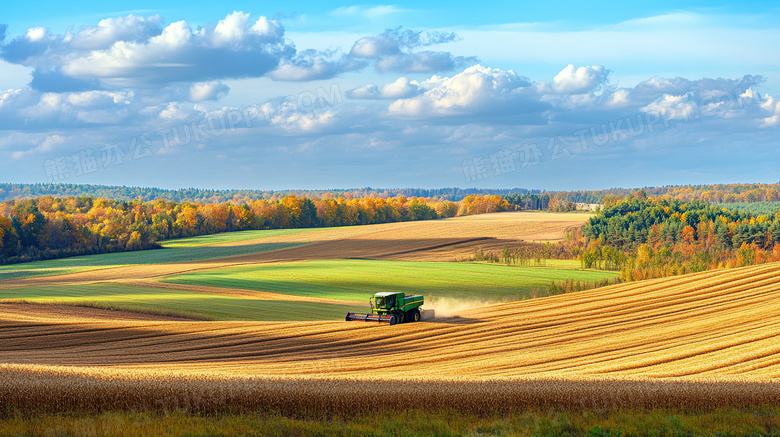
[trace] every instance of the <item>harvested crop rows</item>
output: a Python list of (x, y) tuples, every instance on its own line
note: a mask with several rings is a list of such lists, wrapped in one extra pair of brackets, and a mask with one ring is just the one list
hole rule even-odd
[[(330, 384), (345, 397), (351, 380), (362, 391), (383, 390), (391, 392), (400, 381), (417, 381), (424, 387), (444, 384), (443, 392), (468, 381), (505, 381), (510, 388), (498, 389), (491, 384), (474, 386), (485, 396), (493, 397), (497, 390), (520, 390), (506, 395), (528, 402), (529, 391), (542, 391), (540, 402), (547, 403), (563, 393), (580, 391), (595, 396), (607, 387), (593, 381), (624, 381), (619, 396), (610, 390), (599, 395), (599, 399), (615, 396), (630, 404), (630, 392), (650, 384), (655, 395), (638, 397), (639, 401), (692, 405), (694, 400), (665, 390), (684, 381), (691, 396), (713, 391), (710, 400), (725, 396), (739, 403), (778, 400), (780, 393), (776, 382), (780, 375), (780, 265), (775, 264), (731, 270), (717, 271), (641, 283), (631, 283), (562, 296), (491, 306), (466, 312), (438, 322), (390, 326), (355, 322), (289, 323), (189, 322), (123, 322), (63, 323), (15, 321), (13, 314), (0, 314), (0, 361), (13, 364), (2, 370), (28, 376), (52, 370), (47, 366), (69, 366), (56, 371), (59, 379), (94, 385), (94, 378), (129, 378), (141, 388), (154, 379), (169, 384), (178, 378), (232, 381), (245, 390), (266, 390), (271, 377), (276, 384), (319, 393)], [(733, 388), (752, 381), (750, 394)], [(197, 385), (186, 396), (211, 390)], [(314, 383), (321, 378), (336, 379), (320, 387)], [(10, 388), (7, 382), (0, 389), (8, 397)], [(361, 381), (379, 380), (370, 388)], [(545, 383), (563, 387), (556, 391)]]
[[(470, 310), (437, 322), (393, 326), (353, 322), (250, 323), (246, 322), (105, 322), (65, 324), (14, 322), (14, 315), (0, 314), (0, 361), (7, 363), (118, 367), (142, 365), (146, 368), (209, 372), (229, 376), (271, 376), (364, 377), (380, 370), (385, 378), (412, 378), (469, 379), (533, 377), (554, 378), (635, 377), (660, 378), (740, 377), (759, 380), (780, 377), (780, 316), (780, 265), (770, 265), (705, 273), (643, 283), (631, 283), (562, 296), (497, 305)], [(45, 335), (45, 347), (39, 346), (38, 337)], [(393, 344), (404, 343), (401, 351)]]
[[(66, 307), (27, 311), (28, 304), (0, 305), (0, 364), (0, 408), (40, 408), (53, 411), (63, 408), (180, 408), (203, 411), (267, 408), (290, 412), (302, 409), (337, 412), (415, 407), (458, 408), (474, 412), (528, 407), (583, 406), (713, 407), (780, 403), (780, 263), (619, 285), (548, 298), (468, 308), (432, 322), (391, 326), (357, 322), (213, 322), (121, 317), (121, 313), (82, 309), (69, 318)], [(305, 245), (238, 257), (175, 264), (126, 266), (56, 276), (0, 282), (0, 288), (27, 286), (36, 281), (50, 285), (88, 284), (104, 281), (183, 290), (190, 286), (159, 284), (156, 276), (265, 262), (351, 255), (359, 243), (376, 257), (421, 247), (408, 243), (429, 244), (425, 257), (431, 254), (430, 242), (439, 239), (520, 238), (507, 227), (488, 233), (486, 223), (473, 234), (460, 224), (445, 232), (440, 220), (439, 230), (430, 227), (419, 232), (425, 243), (395, 226), (333, 229), (274, 236), (262, 241), (291, 243), (313, 241)], [(262, 292), (224, 289), (225, 293), (258, 295)], [(202, 293), (217, 293), (212, 287), (203, 287)], [(271, 300), (284, 297), (267, 293), (264, 298)]]

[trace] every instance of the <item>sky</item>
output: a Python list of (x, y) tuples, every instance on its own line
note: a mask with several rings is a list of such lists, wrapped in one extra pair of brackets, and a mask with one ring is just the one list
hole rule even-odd
[(668, 185), (780, 181), (780, 49), (780, 4), (763, 1), (720, 2), (716, 1), (593, 2), (427, 1), (355, 4), (329, 1), (134, 1), (130, 11), (126, 1), (68, 1), (0, 4), (0, 182), (39, 183), (62, 182), (171, 188), (258, 189), (320, 189), (374, 187), (457, 187), (577, 190)]

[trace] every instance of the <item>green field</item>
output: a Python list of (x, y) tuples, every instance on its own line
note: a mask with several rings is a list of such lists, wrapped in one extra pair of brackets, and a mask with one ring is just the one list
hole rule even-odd
[(193, 285), (202, 285), (272, 292), (284, 294), (354, 301), (363, 301), (376, 291), (400, 291), (438, 298), (475, 299), (483, 301), (495, 301), (530, 298), (534, 288), (539, 296), (544, 295), (551, 281), (570, 279), (590, 282), (618, 276), (616, 272), (584, 270), (573, 270), (571, 261), (565, 268), (541, 267), (510, 267), (495, 265), (463, 263), (360, 260), (316, 260), (309, 261), (255, 265), (196, 272), (168, 277), (163, 282)]
[(163, 241), (160, 243), (163, 247), (172, 248), (209, 246), (218, 244), (233, 243), (250, 240), (295, 234), (307, 232), (314, 232), (322, 230), (324, 228), (307, 228), (303, 229), (289, 229), (267, 230), (257, 230), (230, 232), (217, 234), (176, 239)]
[(178, 263), (183, 262), (206, 260), (234, 256), (251, 254), (297, 246), (306, 243), (261, 243), (252, 245), (230, 246), (194, 246), (168, 247), (160, 249), (92, 255), (4, 266), (0, 267), (0, 281), (6, 280), (45, 276), (127, 265)]
[(306, 243), (262, 243), (249, 245), (227, 246), (213, 246), (217, 244), (231, 243), (305, 232), (317, 231), (319, 229), (287, 229), (281, 230), (246, 231), (178, 239), (161, 242), (162, 249), (92, 255), (0, 266), (0, 281), (63, 274), (126, 265), (173, 263), (204, 260), (257, 253), (301, 245)]
[(52, 303), (78, 305), (155, 314), (184, 316), (210, 320), (279, 321), (342, 320), (348, 311), (365, 311), (363, 306), (276, 300), (265, 300), (205, 293), (170, 290), (110, 283), (101, 284), (54, 286), (4, 290), (0, 295), (5, 300), (12, 300), (16, 299), (34, 303)]
[[(33, 302), (73, 304), (160, 314), (179, 315), (212, 320), (342, 320), (346, 311), (368, 311), (367, 305), (354, 302), (364, 302), (376, 291), (398, 291), (423, 295), (435, 299), (450, 298), (488, 303), (505, 300), (516, 300), (546, 295), (549, 282), (571, 279), (589, 282), (617, 277), (615, 272), (581, 270), (579, 261), (568, 260), (545, 260), (542, 267), (509, 267), (496, 264), (474, 263), (388, 261), (345, 259), (262, 264), (216, 269), (169, 276), (162, 281), (187, 285), (200, 285), (278, 293), (288, 295), (344, 301), (344, 305), (280, 300), (268, 300), (109, 283), (28, 287), (0, 291), (0, 300), (21, 299)], [(162, 249), (86, 256), (5, 266), (0, 267), (0, 281), (43, 276), (130, 265), (149, 265), (214, 259), (262, 252), (297, 246), (305, 243), (259, 243), (231, 246), (215, 246), (224, 243), (233, 243), (304, 232), (317, 232), (316, 228), (226, 233), (165, 241)]]

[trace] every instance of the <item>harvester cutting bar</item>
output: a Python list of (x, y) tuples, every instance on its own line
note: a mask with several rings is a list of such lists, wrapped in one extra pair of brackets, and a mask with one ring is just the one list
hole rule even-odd
[(382, 322), (389, 323), (392, 325), (395, 325), (397, 318), (393, 315), (363, 314), (364, 313), (353, 313), (349, 312), (346, 316), (346, 321), (355, 321), (378, 322)]

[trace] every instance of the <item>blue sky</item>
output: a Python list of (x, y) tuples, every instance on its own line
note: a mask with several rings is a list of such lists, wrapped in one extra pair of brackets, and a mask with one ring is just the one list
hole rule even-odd
[(0, 5), (0, 180), (7, 182), (58, 182), (177, 187), (280, 189), (293, 188), (400, 187), (520, 187), (550, 189), (589, 189), (697, 183), (775, 182), (779, 181), (780, 59), (777, 52), (779, 7), (768, 2), (590, 2), (586, 8), (579, 2), (401, 2), (382, 4), (330, 2), (134, 2), (130, 11), (126, 2), (70, 1), (30, 5), (18, 2)]

